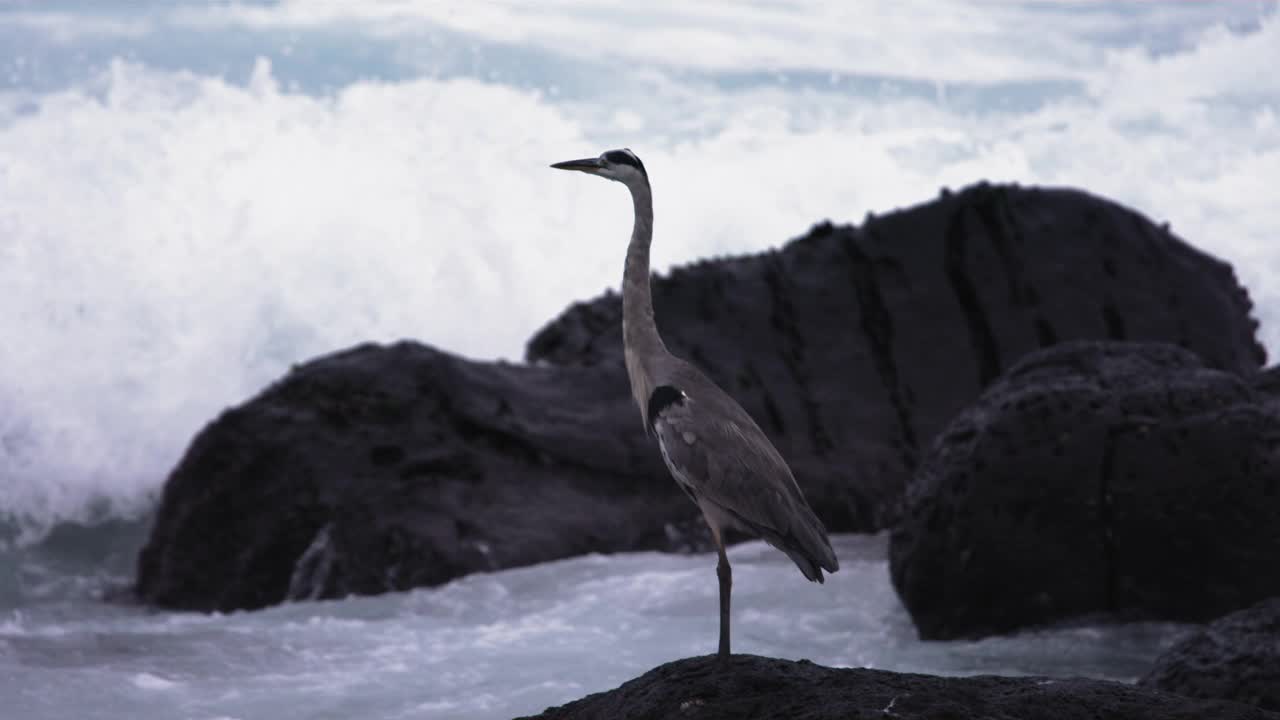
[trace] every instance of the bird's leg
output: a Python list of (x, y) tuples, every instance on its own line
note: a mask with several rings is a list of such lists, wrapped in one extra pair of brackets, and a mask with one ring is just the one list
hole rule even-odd
[(720, 612), (720, 627), (718, 661), (722, 664), (727, 664), (730, 657), (730, 610), (732, 579), (732, 574), (723, 543), (717, 534), (717, 542), (719, 558), (717, 569), (717, 574), (719, 582)]

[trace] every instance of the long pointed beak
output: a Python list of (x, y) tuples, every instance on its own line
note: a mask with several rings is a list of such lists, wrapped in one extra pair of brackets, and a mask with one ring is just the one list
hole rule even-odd
[(598, 173), (602, 168), (602, 162), (597, 158), (590, 158), (588, 159), (583, 159), (566, 161), (553, 164), (550, 167), (557, 169), (568, 170), (574, 170), (594, 174)]

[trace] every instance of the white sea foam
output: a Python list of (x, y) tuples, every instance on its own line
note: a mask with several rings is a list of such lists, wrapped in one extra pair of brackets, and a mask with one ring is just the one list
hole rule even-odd
[(1137, 29), (1143, 44), (1165, 50), (1185, 45), (1196, 28), (1219, 23), (1248, 26), (1266, 7), (1241, 3), (1228, 7), (1176, 2), (1083, 6), (1069, 0), (954, 0), (941, 4), (932, 0), (821, 2), (691, 2), (654, 0), (639, 8), (626, 0), (604, 0), (587, 5), (573, 0), (552, 0), (535, 5), (517, 0), (472, 3), (396, 0), (368, 3), (317, 3), (306, 0), (288, 0), (268, 6), (237, 3), (179, 13), (178, 21), (200, 27), (241, 26), (256, 28), (320, 29), (338, 24), (389, 37), (409, 37), (441, 28), (486, 41), (543, 48), (591, 62), (606, 58), (626, 60), (627, 64), (723, 71), (807, 69), (955, 82), (997, 82), (1089, 77), (1105, 46), (1132, 42)]
[(177, 687), (179, 683), (151, 673), (143, 672), (135, 675), (132, 679), (134, 686), (143, 690), (169, 690)]
[[(66, 15), (0, 15), (0, 27), (50, 35), (52, 59), (84, 38), (139, 41), (137, 59), (72, 69), (61, 87), (14, 86), (0, 95), (0, 284), (7, 302), (0, 320), (0, 516), (19, 519), (20, 540), (35, 540), (55, 521), (141, 514), (193, 433), (223, 407), (241, 401), (298, 361), (359, 342), (416, 338), (474, 357), (519, 357), (526, 336), (567, 304), (616, 284), (631, 208), (621, 187), (546, 169), (547, 163), (626, 144), (642, 155), (657, 188), (657, 265), (773, 247), (823, 218), (850, 222), (981, 178), (1087, 187), (1171, 223), (1175, 233), (1232, 262), (1259, 304), (1267, 346), (1280, 349), (1277, 296), (1280, 156), (1280, 28), (1270, 8), (1176, 3), (1086, 10), (1069, 3), (930, 4), (894, 5), (807, 5), (615, 4), (590, 12), (572, 4), (534, 15), (519, 3), (488, 5), (309, 3), (153, 11), (142, 19), (96, 17), (79, 26)], [(383, 48), (424, 77), (357, 80), (327, 92), (299, 87), (296, 47), (337, 28), (371, 47)], [(171, 67), (182, 40), (261, 31), (241, 79)], [(448, 44), (474, 61), (436, 64), (431, 49)]]

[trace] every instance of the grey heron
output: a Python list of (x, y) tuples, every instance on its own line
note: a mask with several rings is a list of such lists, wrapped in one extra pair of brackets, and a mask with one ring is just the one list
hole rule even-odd
[(726, 555), (724, 531), (731, 527), (760, 537), (789, 556), (808, 580), (822, 583), (824, 570), (835, 573), (839, 566), (824, 527), (808, 504), (784, 459), (747, 412), (697, 368), (669, 352), (657, 330), (651, 298), (649, 258), (653, 220), (651, 188), (643, 163), (628, 149), (610, 150), (595, 158), (553, 163), (552, 168), (580, 171), (623, 183), (630, 191), (634, 207), (634, 226), (626, 256), (622, 291), (624, 354), (632, 392), (647, 432), (656, 437), (664, 462), (677, 483), (701, 510), (717, 549), (720, 610), (719, 660), (726, 661), (730, 654), (730, 606), (732, 571)]

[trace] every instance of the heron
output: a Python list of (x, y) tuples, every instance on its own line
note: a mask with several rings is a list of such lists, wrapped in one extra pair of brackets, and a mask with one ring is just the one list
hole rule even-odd
[(551, 168), (583, 172), (622, 183), (630, 190), (634, 209), (633, 229), (625, 260), (622, 290), (624, 357), (633, 397), (648, 435), (655, 437), (662, 457), (672, 477), (702, 512), (718, 554), (717, 571), (720, 615), (718, 659), (723, 664), (730, 658), (730, 617), (732, 570), (726, 554), (725, 530), (734, 529), (758, 536), (787, 555), (809, 581), (823, 583), (823, 571), (834, 573), (839, 566), (823, 525), (810, 507), (785, 460), (748, 413), (694, 365), (670, 353), (658, 332), (652, 303), (649, 260), (653, 221), (652, 194), (645, 166), (635, 154), (626, 148), (607, 151), (597, 157), (554, 163)]

